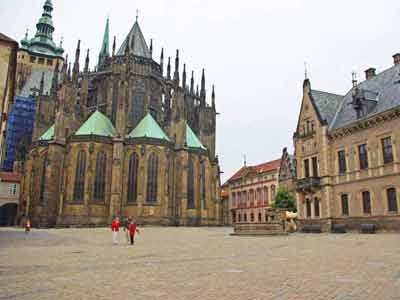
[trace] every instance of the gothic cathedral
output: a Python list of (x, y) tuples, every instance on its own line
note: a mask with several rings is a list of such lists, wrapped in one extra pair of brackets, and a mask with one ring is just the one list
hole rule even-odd
[(33, 132), (33, 141), (28, 154), (19, 164), (24, 173), (22, 184), (20, 214), (30, 217), (35, 226), (99, 225), (108, 223), (113, 216), (134, 216), (140, 224), (185, 225), (220, 225), (220, 206), (219, 202), (220, 172), (218, 158), (215, 153), (216, 125), (215, 93), (212, 88), (211, 105), (206, 102), (205, 74), (203, 69), (200, 89), (195, 90), (193, 74), (188, 85), (185, 64), (180, 76), (179, 50), (176, 54), (174, 72), (171, 73), (170, 57), (164, 73), (164, 56), (162, 50), (159, 64), (153, 58), (153, 46), (148, 47), (137, 20), (118, 49), (114, 38), (111, 54), (109, 48), (109, 24), (108, 19), (95, 71), (89, 71), (89, 49), (82, 72), (79, 63), (81, 49), (78, 41), (75, 59), (71, 66), (67, 59), (57, 63), (47, 92), (41, 92), (36, 98), (36, 113)]

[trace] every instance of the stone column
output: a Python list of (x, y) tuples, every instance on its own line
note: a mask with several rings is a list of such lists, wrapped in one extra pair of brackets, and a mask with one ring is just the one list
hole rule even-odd
[(180, 169), (178, 173), (180, 178), (175, 179), (178, 181), (176, 195), (177, 200), (179, 203), (180, 209), (179, 213), (180, 217), (180, 224), (185, 225), (187, 222), (187, 216), (188, 218), (187, 211), (187, 192), (188, 170), (188, 160), (189, 156), (187, 150), (180, 150), (176, 158), (179, 162)]
[(47, 226), (55, 226), (58, 212), (60, 197), (61, 176), (63, 168), (63, 162), (65, 151), (65, 144), (61, 142), (57, 141), (49, 142), (49, 147), (47, 159), (48, 165), (46, 169), (45, 176), (44, 195), (43, 193), (44, 202), (47, 206)]
[(119, 137), (113, 139), (113, 150), (112, 165), (111, 188), (111, 194), (109, 212), (109, 223), (113, 216), (117, 216), (121, 217), (122, 199), (122, 186), (123, 178), (122, 180), (124, 155), (123, 150), (123, 138)]

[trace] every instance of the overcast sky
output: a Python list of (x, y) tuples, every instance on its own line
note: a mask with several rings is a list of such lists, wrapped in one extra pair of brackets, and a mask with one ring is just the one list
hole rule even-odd
[[(201, 69), (206, 68), (207, 97), (210, 102), (211, 85), (216, 84), (216, 107), (220, 114), (217, 120), (217, 150), (222, 168), (224, 180), (243, 165), (243, 155), (246, 154), (248, 164), (256, 164), (279, 158), (283, 147), (287, 146), (292, 151), (292, 139), (300, 107), (304, 74), (304, 61), (307, 61), (309, 75), (313, 89), (343, 94), (351, 87), (351, 72), (356, 70), (359, 78), (364, 78), (364, 69), (375, 66), (379, 72), (391, 66), (393, 53), (400, 52), (399, 26), (400, 0), (338, 0), (332, 1), (310, 0), (249, 0), (245, 1), (221, 0), (53, 0), (54, 9), (53, 18), (55, 26), (54, 38), (58, 45), (61, 35), (67, 53), (74, 56), (77, 40), (82, 39), (82, 49), (90, 48), (92, 55), (91, 65), (94, 65), (101, 43), (107, 16), (110, 16), (110, 36), (116, 35), (118, 47), (134, 23), (137, 8), (139, 12), (139, 23), (147, 41), (153, 38), (155, 49), (152, 54), (158, 62), (161, 46), (166, 51), (166, 55), (174, 57), (176, 49), (180, 49), (181, 63), (185, 62), (189, 70), (195, 70), (195, 80), (199, 82)], [(0, 31), (19, 41), (23, 38), (25, 31), (29, 27), (31, 38), (36, 30), (35, 25), (42, 12), (43, 0), (0, 0)]]

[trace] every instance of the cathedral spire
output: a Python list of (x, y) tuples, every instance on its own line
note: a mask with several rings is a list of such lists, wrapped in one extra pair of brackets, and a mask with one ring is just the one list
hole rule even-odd
[(193, 95), (194, 95), (194, 71), (192, 71), (191, 79), (190, 84), (190, 94)]
[(69, 62), (68, 67), (67, 78), (69, 82), (71, 79), (71, 62)]
[(163, 76), (163, 72), (164, 58), (164, 51), (162, 47), (161, 51), (160, 62), (161, 76)]
[(84, 73), (86, 73), (86, 75), (89, 71), (89, 49), (87, 49), (87, 55), (85, 60), (85, 64)]
[(101, 47), (99, 55), (98, 68), (100, 69), (104, 63), (105, 59), (110, 56), (109, 51), (109, 18), (107, 18), (106, 25), (104, 33)]
[(179, 51), (177, 48), (176, 52), (175, 65), (174, 77), (174, 81), (176, 81), (179, 85)]
[(112, 56), (115, 56), (116, 44), (116, 36), (114, 36), (112, 50)]
[(55, 96), (57, 92), (58, 88), (59, 70), (59, 59), (58, 61), (57, 59), (56, 64), (54, 71), (53, 80), (52, 78), (51, 92), (50, 92), (52, 96)]
[(170, 57), (168, 57), (167, 72), (167, 80), (170, 80), (171, 78), (171, 68), (170, 61)]
[(200, 97), (200, 101), (202, 106), (205, 106), (206, 102), (206, 98), (205, 81), (205, 71), (203, 68), (202, 72), (201, 85)]
[(152, 58), (153, 48), (153, 39), (150, 39), (150, 55)]
[(184, 64), (183, 67), (182, 82), (182, 86), (185, 91), (186, 89), (186, 64)]
[(212, 86), (212, 107), (215, 112), (215, 89), (213, 84)]
[(52, 41), (52, 35), (54, 31), (54, 28), (52, 20), (52, 16), (53, 6), (51, 0), (46, 0), (43, 6), (43, 13), (36, 26), (37, 30), (35, 36), (36, 37), (41, 37), (44, 41), (48, 40)]
[(63, 64), (62, 70), (63, 76), (67, 74), (68, 66), (68, 55), (67, 53)]
[(125, 53), (124, 51), (125, 56), (128, 56), (130, 52), (130, 45), (131, 43), (130, 38), (129, 36), (126, 42)]
[(75, 82), (78, 78), (79, 73), (80, 69), (79, 65), (80, 53), (80, 45), (81, 41), (79, 40), (78, 39), (78, 43), (76, 51), (75, 60), (72, 73), (72, 80)]

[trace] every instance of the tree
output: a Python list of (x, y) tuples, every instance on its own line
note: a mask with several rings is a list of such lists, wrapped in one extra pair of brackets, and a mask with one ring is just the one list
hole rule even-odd
[(279, 187), (274, 200), (272, 207), (275, 208), (285, 209), (292, 212), (297, 212), (295, 201), (293, 196), (287, 189), (283, 187)]

